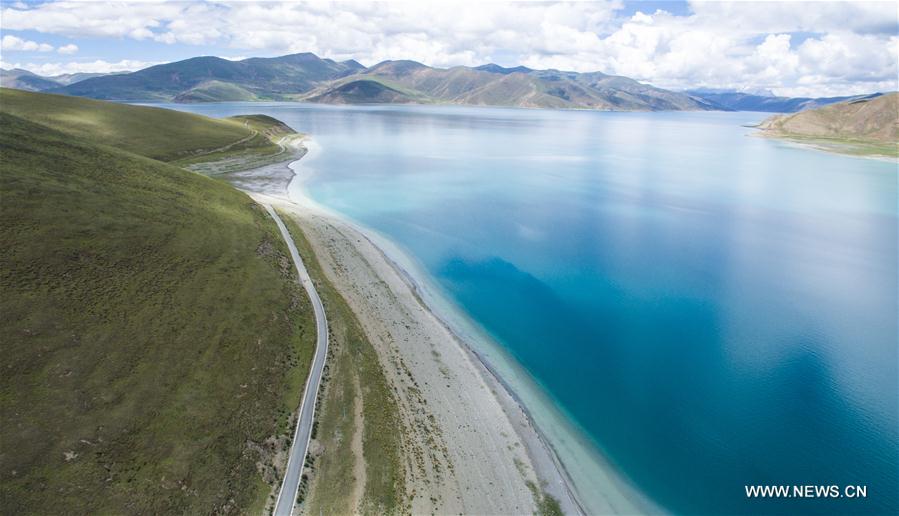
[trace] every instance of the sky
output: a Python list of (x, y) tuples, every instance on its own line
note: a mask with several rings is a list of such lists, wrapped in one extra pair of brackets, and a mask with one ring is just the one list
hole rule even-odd
[(491, 62), (507, 66), (602, 72), (626, 76), (669, 89), (713, 88), (794, 96), (834, 96), (899, 90), (899, 2), (762, 2), (626, 1), (618, 0), (579, 2), (339, 2), (163, 1), (0, 1), (0, 61), (3, 68), (21, 67), (42, 75), (132, 70), (201, 55), (238, 59), (308, 52), (338, 60), (355, 59), (367, 66), (389, 59), (412, 59), (433, 66), (478, 65)]

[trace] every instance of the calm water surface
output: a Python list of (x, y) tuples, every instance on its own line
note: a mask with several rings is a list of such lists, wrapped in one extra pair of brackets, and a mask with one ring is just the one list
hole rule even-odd
[[(216, 104), (171, 107), (217, 116), (264, 111), (311, 135), (322, 146), (308, 190), (315, 200), (382, 233), (415, 256), (446, 294), (508, 350), (619, 470), (658, 504), (674, 512), (694, 514), (776, 513), (897, 513), (897, 485), (897, 168), (895, 164), (830, 155), (749, 136), (744, 124), (762, 120), (759, 113), (605, 113), (445, 107), (333, 107), (287, 104)], [(745, 498), (745, 484), (867, 485), (867, 499), (758, 501)]]

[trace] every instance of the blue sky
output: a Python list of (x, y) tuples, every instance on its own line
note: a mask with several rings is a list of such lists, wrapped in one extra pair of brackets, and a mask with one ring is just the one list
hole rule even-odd
[(385, 59), (413, 59), (435, 66), (475, 65), (493, 61), (500, 64), (603, 72), (624, 75), (664, 87), (682, 89), (696, 87), (771, 91), (786, 95), (835, 95), (899, 89), (897, 82), (897, 11), (895, 2), (623, 2), (618, 0), (570, 3), (542, 2), (278, 2), (170, 1), (161, 0), (125, 2), (79, 1), (13, 2), (2, 0), (0, 6), (1, 59), (3, 67), (21, 67), (46, 75), (83, 71), (123, 71), (200, 55), (215, 55), (231, 59), (309, 51), (337, 59), (354, 58), (368, 66)]

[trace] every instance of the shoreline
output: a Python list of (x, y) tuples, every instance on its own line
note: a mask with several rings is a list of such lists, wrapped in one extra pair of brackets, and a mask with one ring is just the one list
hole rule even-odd
[(853, 148), (853, 145), (864, 145), (864, 143), (840, 142), (831, 142), (825, 138), (814, 138), (797, 136), (772, 130), (763, 126), (761, 122), (753, 126), (748, 125), (744, 127), (755, 129), (748, 136), (776, 141), (792, 148), (822, 152), (836, 156), (865, 159), (895, 164), (899, 164), (899, 156), (892, 156), (884, 154), (869, 154), (848, 152), (845, 148)]
[[(542, 450), (535, 449), (535, 443), (530, 443), (525, 445), (533, 461), (538, 478), (543, 482), (549, 482), (553, 476), (560, 478), (566, 496), (577, 513), (582, 515), (591, 514), (584, 506), (577, 494), (570, 474), (558, 456), (556, 449), (535, 423), (532, 413), (512, 386), (499, 374), (486, 357), (471, 345), (466, 340), (441, 313), (425, 300), (423, 289), (410, 272), (388, 254), (372, 237), (369, 229), (363, 229), (354, 222), (340, 216), (332, 214), (330, 210), (324, 209), (328, 216), (339, 217), (341, 222), (352, 227), (376, 249), (384, 259), (402, 279), (418, 301), (452, 336), (457, 346), (470, 357), (486, 382), (493, 387), (494, 395), (507, 413), (517, 410), (521, 412), (534, 432), (534, 436)], [(551, 474), (540, 467), (540, 460), (534, 460), (534, 455), (544, 453), (551, 461), (555, 472)], [(308, 197), (304, 199), (313, 203), (316, 209), (323, 208)], [(559, 501), (559, 495), (549, 492)], [(498, 388), (505, 396), (495, 393)], [(529, 436), (520, 435), (525, 442)]]
[[(314, 214), (344, 226), (363, 238), (380, 256), (413, 295), (418, 304), (446, 330), (459, 350), (467, 357), (485, 383), (489, 385), (493, 397), (511, 422), (523, 421), (515, 430), (524, 445), (528, 457), (544, 492), (557, 500), (566, 514), (616, 513), (623, 514), (665, 512), (649, 500), (617, 472), (591, 444), (584, 442), (586, 436), (540, 389), (536, 381), (489, 335), (457, 308), (453, 307), (436, 286), (429, 288), (423, 272), (413, 258), (384, 236), (314, 201), (305, 191), (304, 184), (312, 170), (305, 167), (320, 149), (315, 140), (305, 139), (302, 143), (308, 148), (301, 158), (264, 167), (267, 173), (286, 172), (287, 183), (280, 191), (248, 192), (255, 197), (260, 194), (281, 204)], [(552, 433), (569, 454), (569, 459), (582, 454), (588, 455), (578, 469), (591, 469), (597, 478), (581, 478), (581, 486), (568, 466), (559, 448), (538, 420), (551, 421)], [(584, 501), (583, 490), (593, 497), (588, 501)], [(500, 369), (519, 383), (507, 378)], [(294, 167), (306, 168), (306, 174)], [(542, 409), (538, 418), (535, 409)], [(250, 185), (243, 183), (242, 190)], [(270, 181), (265, 186), (274, 187)]]

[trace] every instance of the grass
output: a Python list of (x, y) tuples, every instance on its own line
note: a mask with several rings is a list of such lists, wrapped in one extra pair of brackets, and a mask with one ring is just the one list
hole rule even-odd
[(822, 137), (812, 137), (786, 132), (780, 132), (775, 135), (786, 140), (805, 145), (813, 146), (827, 151), (863, 157), (884, 157), (899, 158), (899, 143), (893, 142), (881, 142), (870, 140), (863, 140), (835, 137), (830, 138)]
[(538, 509), (536, 513), (539, 516), (563, 516), (563, 512), (557, 499), (546, 493), (529, 480), (524, 481), (531, 492)]
[(295, 157), (295, 152), (286, 152), (277, 142), (302, 136), (280, 121), (264, 115), (244, 115), (218, 119), (159, 108), (127, 105), (81, 98), (29, 92), (0, 88), (0, 104), (4, 111), (44, 125), (93, 143), (112, 146), (123, 150), (169, 163), (208, 175), (216, 175), (255, 168)]
[[(104, 513), (244, 513), (264, 505), (263, 479), (290, 412), (296, 409), (315, 343), (312, 309), (294, 277), (286, 249), (273, 222), (249, 197), (225, 184), (137, 154), (166, 159), (240, 139), (248, 130), (237, 122), (222, 122), (161, 110), (2, 90), (0, 120), (0, 240), (0, 332), (5, 369), (0, 382), (0, 504), (8, 514)], [(26, 113), (44, 126), (8, 113)]]
[(260, 100), (255, 94), (238, 85), (220, 81), (212, 80), (197, 86), (176, 96), (176, 101), (183, 102), (210, 102), (233, 101), (253, 101)]
[(241, 140), (225, 149), (196, 156), (191, 156), (171, 162), (182, 167), (189, 165), (208, 162), (214, 162), (238, 156), (244, 156), (250, 154), (257, 154), (261, 156), (273, 155), (281, 151), (281, 147), (276, 142), (283, 137), (297, 133), (277, 119), (264, 115), (238, 115), (225, 120), (235, 122), (250, 130), (249, 139)]
[(262, 167), (267, 165), (296, 159), (302, 155), (299, 150), (291, 145), (304, 136), (278, 120), (265, 115), (239, 115), (228, 119), (242, 124), (255, 133), (251, 139), (220, 151), (181, 159), (172, 163), (205, 175), (220, 175)]
[[(419, 91), (392, 80), (374, 75), (366, 74), (364, 75), (354, 75), (332, 82), (324, 91), (316, 90), (302, 94), (295, 94), (290, 97), (295, 100), (306, 100), (327, 92), (332, 91), (352, 82), (365, 81), (376, 83), (390, 90), (393, 90), (407, 97), (413, 102), (423, 104), (436, 103), (436, 100)], [(353, 99), (353, 102), (364, 102), (366, 99)]]
[(58, 130), (86, 141), (115, 147), (130, 152), (162, 161), (172, 161), (231, 144), (251, 135), (252, 131), (239, 122), (226, 120), (218, 120), (196, 115), (151, 107), (133, 106), (66, 96), (35, 93), (0, 88), (0, 105), (3, 111)]
[[(396, 402), (377, 357), (376, 351), (365, 335), (356, 317), (342, 296), (327, 279), (316, 260), (310, 244), (294, 220), (285, 215), (285, 221), (321, 297), (326, 310), (331, 333), (325, 386), (320, 396), (316, 417), (318, 424), (317, 438), (324, 444), (325, 453), (316, 460), (310, 498), (305, 501), (305, 511), (310, 514), (349, 514), (356, 509), (348, 506), (349, 496), (360, 479), (354, 477), (355, 456), (351, 448), (354, 432), (362, 431), (362, 446), (365, 475), (361, 508), (365, 514), (391, 514), (404, 512), (405, 484), (399, 414)], [(354, 404), (361, 397), (362, 406), (362, 428), (354, 418)]]

